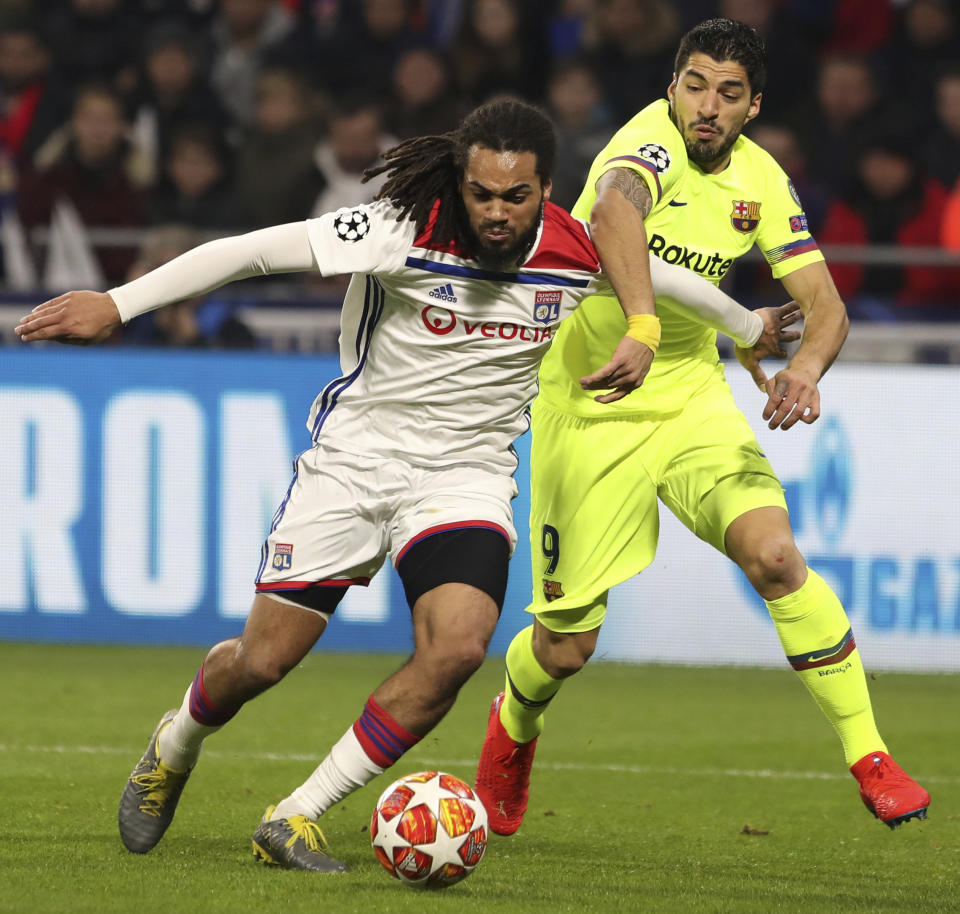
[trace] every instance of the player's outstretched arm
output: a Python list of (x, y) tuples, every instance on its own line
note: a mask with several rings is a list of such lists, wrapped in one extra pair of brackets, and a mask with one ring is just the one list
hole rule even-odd
[(771, 429), (780, 428), (787, 430), (800, 421), (811, 425), (820, 415), (819, 380), (836, 358), (847, 336), (849, 324), (845, 306), (836, 289), (825, 263), (817, 262), (803, 267), (781, 279), (787, 291), (796, 302), (804, 314), (805, 324), (801, 345), (786, 367), (766, 382), (767, 401), (762, 414)]
[(257, 275), (308, 270), (316, 266), (307, 231), (307, 223), (287, 224), (203, 244), (137, 279), (104, 293), (81, 291), (68, 292), (39, 306), (21, 319), (16, 331), (24, 341), (51, 340), (69, 343), (91, 343), (105, 340), (117, 325), (135, 316), (171, 303), (203, 294), (228, 282)]
[(644, 220), (652, 206), (652, 198), (643, 178), (631, 169), (616, 168), (602, 175), (597, 182), (597, 196), (590, 215), (591, 238), (597, 250), (601, 265), (615, 292), (628, 321), (629, 329), (607, 364), (592, 374), (579, 379), (584, 390), (614, 389), (611, 393), (595, 396), (597, 402), (608, 403), (621, 399), (640, 386), (648, 373), (659, 341), (659, 322), (656, 316), (653, 287), (651, 282), (648, 257), (639, 256), (648, 246)]

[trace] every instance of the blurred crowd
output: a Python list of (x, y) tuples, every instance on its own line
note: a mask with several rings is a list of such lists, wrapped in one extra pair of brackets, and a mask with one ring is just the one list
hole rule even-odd
[[(379, 182), (361, 184), (362, 172), (400, 138), (450, 130), (471, 106), (505, 92), (543, 104), (555, 121), (561, 143), (553, 199), (568, 208), (578, 196), (590, 162), (621, 122), (666, 91), (679, 35), (703, 18), (725, 15), (753, 25), (768, 43), (769, 78), (760, 115), (748, 134), (780, 160), (798, 188), (814, 235), (820, 243), (960, 249), (960, 0), (257, 0), (0, 0), (0, 193), (4, 285), (14, 288), (110, 287), (207, 237), (296, 220), (374, 197)], [(836, 263), (833, 272), (844, 297), (879, 295), (905, 306), (960, 301), (960, 270), (907, 265)], [(247, 345), (246, 338), (195, 318), (165, 334), (206, 334), (223, 345)]]

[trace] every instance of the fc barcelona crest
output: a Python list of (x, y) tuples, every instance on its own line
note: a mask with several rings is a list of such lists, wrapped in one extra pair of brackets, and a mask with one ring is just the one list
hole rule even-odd
[(734, 201), (732, 212), (730, 217), (733, 228), (742, 233), (748, 233), (755, 230), (760, 220), (760, 211), (761, 203), (753, 201)]

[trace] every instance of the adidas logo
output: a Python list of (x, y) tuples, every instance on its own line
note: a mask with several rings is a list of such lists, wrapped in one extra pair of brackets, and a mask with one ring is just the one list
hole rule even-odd
[(456, 303), (458, 300), (454, 293), (453, 286), (449, 283), (435, 288), (429, 292), (429, 295), (434, 298), (451, 303)]

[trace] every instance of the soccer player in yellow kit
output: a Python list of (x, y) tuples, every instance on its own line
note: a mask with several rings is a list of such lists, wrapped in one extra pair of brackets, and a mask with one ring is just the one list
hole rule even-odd
[[(517, 634), (506, 653), (506, 689), (493, 701), (476, 780), (495, 832), (510, 835), (520, 826), (527, 805), (530, 770), (546, 707), (565, 679), (580, 670), (596, 646), (609, 589), (650, 565), (658, 543), (658, 498), (693, 532), (737, 563), (765, 601), (789, 661), (835, 728), (866, 807), (889, 826), (926, 816), (930, 795), (892, 760), (876, 728), (861, 660), (846, 613), (829, 585), (807, 566), (793, 539), (781, 484), (734, 401), (718, 359), (714, 332), (676, 312), (667, 297), (655, 300), (663, 331), (658, 353), (642, 387), (631, 394), (616, 373), (588, 373), (624, 334), (624, 315), (614, 298), (592, 297), (562, 326), (540, 369), (540, 393), (533, 410), (531, 541), (534, 587), (534, 623)], [(596, 158), (573, 214), (588, 220), (602, 264), (617, 262), (652, 294), (644, 248), (718, 283), (736, 259), (756, 244), (806, 318), (802, 343), (786, 367), (768, 380), (751, 353), (738, 349), (737, 356), (769, 397), (762, 413), (770, 428), (789, 429), (797, 422), (813, 423), (820, 413), (817, 383), (836, 356), (847, 334), (847, 316), (789, 179), (769, 155), (740, 133), (758, 113), (765, 79), (763, 42), (751, 28), (729, 19), (712, 19), (697, 26), (681, 39), (666, 100), (655, 101), (626, 124)]]

